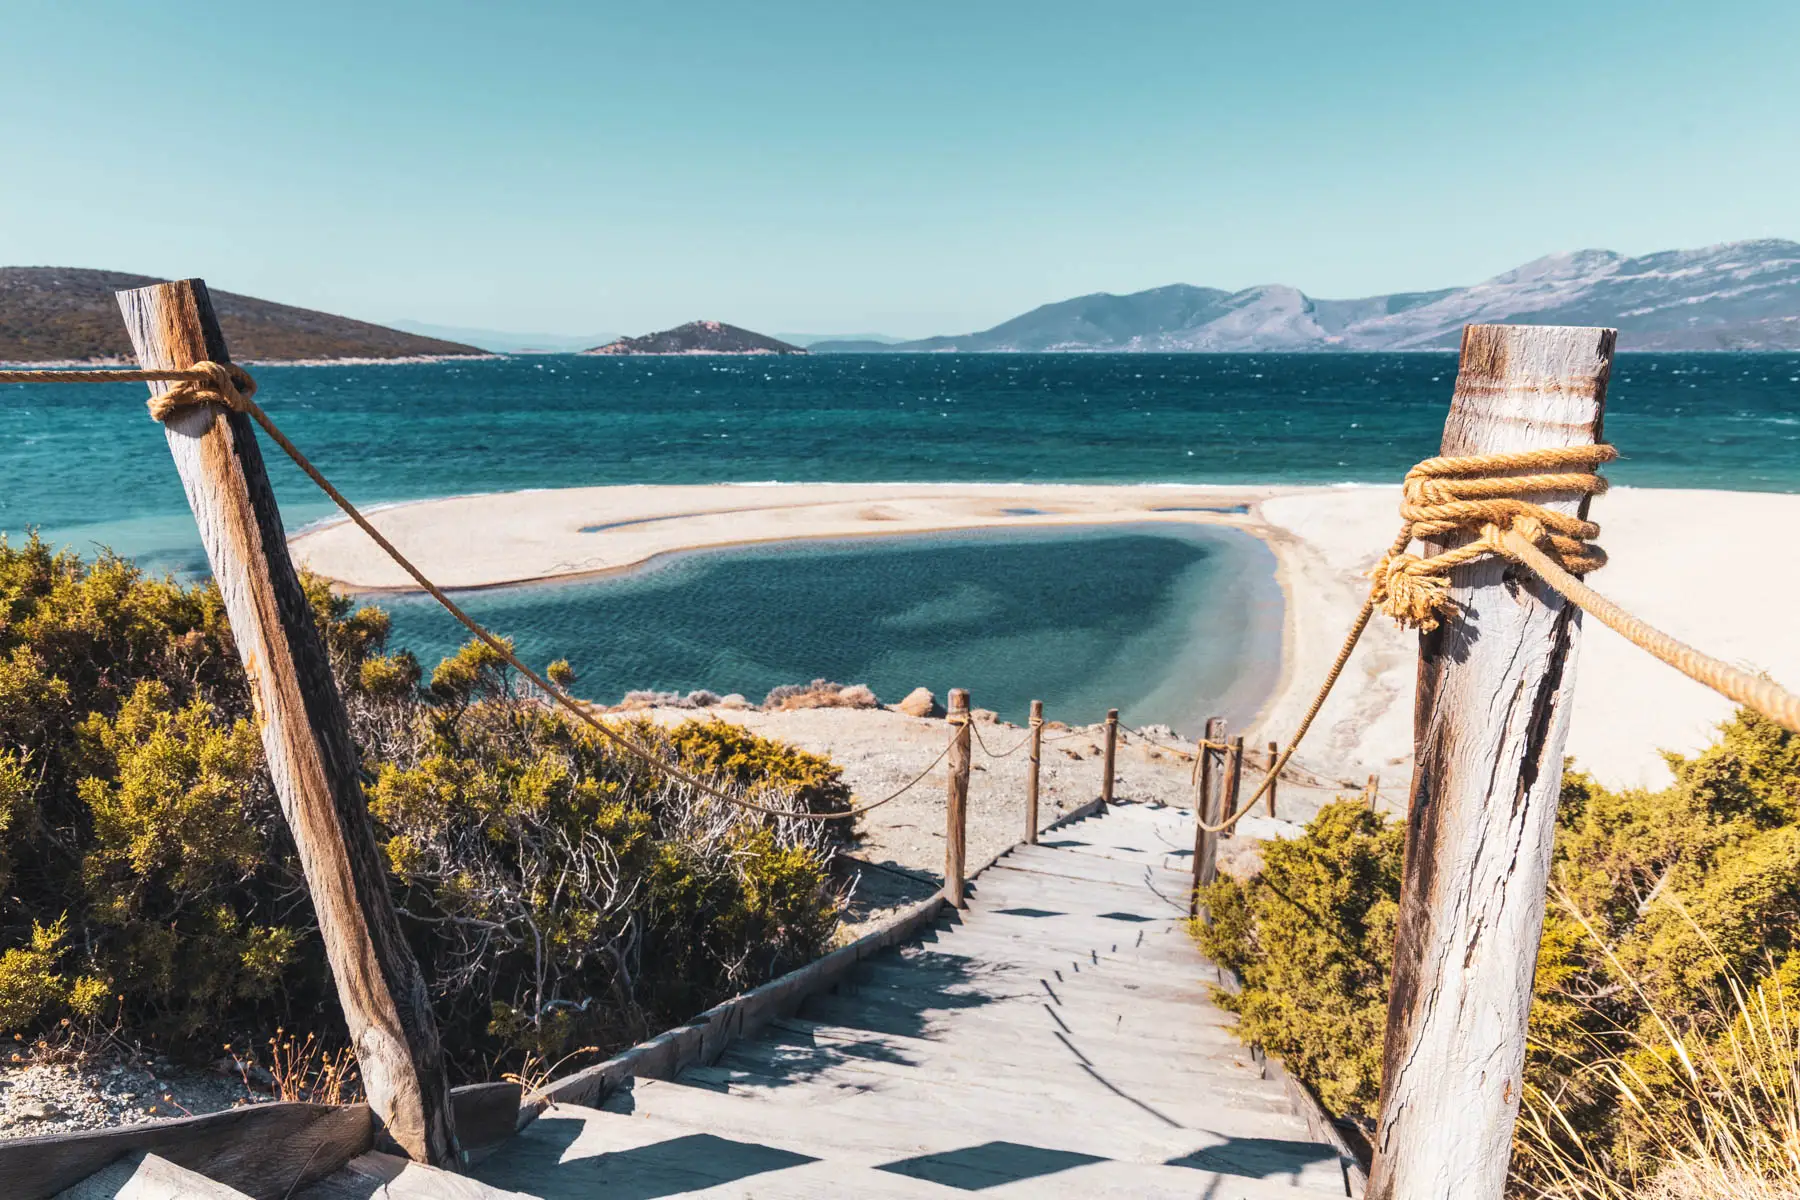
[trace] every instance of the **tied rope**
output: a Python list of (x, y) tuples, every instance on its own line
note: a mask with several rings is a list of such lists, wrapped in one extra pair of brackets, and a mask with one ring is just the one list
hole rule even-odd
[[(1606, 553), (1589, 541), (1600, 533), (1598, 525), (1527, 500), (1522, 496), (1558, 493), (1588, 497), (1606, 492), (1609, 481), (1594, 473), (1594, 467), (1617, 458), (1617, 450), (1608, 444), (1428, 459), (1413, 467), (1404, 478), (1401, 514), (1406, 522), (1395, 542), (1370, 573), (1373, 601), (1403, 626), (1435, 630), (1449, 608), (1450, 573), (1454, 568), (1489, 557), (1517, 558), (1509, 549), (1508, 534), (1543, 549), (1567, 574), (1581, 576), (1605, 565)], [(1404, 552), (1412, 540), (1441, 540), (1452, 533), (1476, 533), (1468, 543), (1427, 557)], [(1556, 471), (1568, 467), (1586, 467), (1580, 471)], [(1531, 473), (1494, 476), (1504, 471)]]
[[(1729, 699), (1800, 733), (1800, 698), (1766, 678), (1738, 669), (1655, 628), (1588, 587), (1579, 577), (1605, 565), (1606, 553), (1590, 541), (1600, 533), (1598, 525), (1525, 499), (1525, 495), (1599, 495), (1609, 486), (1593, 469), (1618, 457), (1614, 446), (1597, 445), (1426, 459), (1408, 472), (1403, 485), (1402, 529), (1370, 574), (1371, 588), (1327, 676), (1286, 748), (1251, 797), (1220, 823), (1197, 822), (1206, 832), (1225, 832), (1247, 816), (1285, 769), (1329, 695), (1377, 608), (1406, 626), (1434, 630), (1451, 611), (1450, 574), (1457, 567), (1493, 556), (1527, 567), (1561, 596), (1655, 657)], [(1414, 539), (1441, 539), (1455, 533), (1475, 533), (1469, 542), (1428, 556), (1406, 553)], [(1207, 743), (1201, 754), (1218, 748)]]
[(736, 807), (783, 818), (822, 821), (850, 819), (894, 801), (925, 779), (949, 752), (954, 736), (926, 768), (902, 787), (879, 800), (839, 812), (817, 813), (776, 808), (733, 795), (682, 769), (594, 717), (584, 706), (520, 660), (509, 644), (478, 623), (421, 572), (331, 484), (252, 399), (257, 389), (254, 379), (236, 365), (200, 361), (185, 369), (107, 370), (0, 370), (0, 383), (173, 382), (175, 386), (150, 398), (148, 406), (151, 417), (161, 423), (201, 405), (214, 404), (250, 416), (327, 496), (384, 551), (471, 633), (569, 712), (623, 750), (660, 769), (676, 781)]

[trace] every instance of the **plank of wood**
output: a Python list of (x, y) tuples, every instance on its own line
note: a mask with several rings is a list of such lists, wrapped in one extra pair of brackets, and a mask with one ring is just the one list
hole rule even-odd
[[(441, 1165), (455, 1162), (455, 1140), (439, 1036), (422, 973), (401, 930), (361, 786), (363, 766), (315, 619), (288, 553), (281, 518), (248, 415), (201, 404), (164, 422), (165, 438), (187, 494), (250, 686), (267, 764), (299, 856), (366, 1093), (385, 1131), (412, 1157)], [(144, 367), (185, 369), (203, 360), (227, 365), (230, 358), (202, 280), (184, 280), (117, 293), (136, 356)], [(156, 382), (150, 389), (158, 395), (174, 385)]]
[(522, 1103), (522, 1087), (514, 1081), (460, 1086), (451, 1090), (450, 1095), (461, 1158), (464, 1164), (476, 1161), (512, 1136), (517, 1131)]
[[(890, 1160), (925, 1153), (951, 1153), (974, 1146), (1005, 1143), (1047, 1148), (1125, 1164), (1151, 1165), (1235, 1149), (1266, 1178), (1277, 1177), (1289, 1188), (1325, 1186), (1342, 1196), (1342, 1175), (1334, 1150), (1288, 1135), (1302, 1128), (1297, 1121), (1272, 1131), (1265, 1114), (1227, 1114), (1211, 1129), (1185, 1129), (1131, 1104), (1121, 1103), (1122, 1119), (1098, 1122), (1079, 1105), (1060, 1103), (997, 1110), (993, 1105), (968, 1103), (947, 1090), (942, 1102), (865, 1093), (818, 1097), (807, 1119), (797, 1121), (789, 1108), (665, 1082), (642, 1083), (631, 1095), (632, 1120), (651, 1119), (832, 1161)], [(1188, 1195), (1205, 1194), (1206, 1180), (1196, 1172)]]
[[(1071, 1054), (1054, 1057), (1043, 1046), (1022, 1054), (971, 1055), (963, 1046), (949, 1046), (920, 1039), (897, 1039), (874, 1035), (851, 1041), (790, 1036), (779, 1039), (767, 1030), (761, 1038), (736, 1045), (713, 1066), (689, 1068), (679, 1080), (699, 1086), (726, 1084), (740, 1078), (751, 1084), (779, 1078), (804, 1081), (809, 1087), (834, 1077), (829, 1072), (855, 1073), (923, 1082), (928, 1085), (966, 1086), (1035, 1095), (1052, 1088), (1086, 1087), (1093, 1081), (1083, 1076), (1081, 1059)], [(1191, 1102), (1196, 1095), (1246, 1111), (1292, 1112), (1291, 1102), (1282, 1081), (1262, 1078), (1246, 1052), (1238, 1063), (1216, 1058), (1186, 1058), (1178, 1071), (1167, 1058), (1109, 1058), (1104, 1065), (1105, 1078), (1153, 1101), (1159, 1096), (1177, 1104)]]
[(373, 1132), (367, 1105), (331, 1106), (286, 1102), (251, 1105), (208, 1115), (99, 1130), (0, 1141), (0, 1196), (12, 1200), (42, 1200), (74, 1185), (122, 1157), (146, 1151), (200, 1175), (263, 1200), (280, 1197), (289, 1189), (335, 1171), (351, 1158), (371, 1148)]
[(135, 1152), (57, 1194), (56, 1200), (250, 1200), (246, 1193), (214, 1181), (147, 1152)]
[(296, 1194), (293, 1200), (537, 1200), (533, 1194), (502, 1189), (475, 1179), (380, 1152), (369, 1152), (355, 1158), (338, 1171)]
[[(1439, 628), (1420, 637), (1415, 764), (1384, 1060), (1384, 1085), (1369, 1195), (1380, 1200), (1421, 1200), (1452, 1194), (1471, 1200), (1498, 1200), (1503, 1192), (1522, 1087), (1527, 1020), (1541, 929), (1574, 680), (1580, 613), (1533, 575), (1500, 559), (1459, 567), (1452, 580), (1450, 611)], [(1614, 345), (1612, 330), (1538, 326), (1468, 326), (1441, 454), (1464, 455), (1593, 444), (1599, 439)], [(1586, 512), (1587, 498), (1532, 497), (1566, 513)]]
[(1004, 1094), (1012, 1102), (1037, 1100), (1045, 1095), (1100, 1098), (1111, 1087), (1118, 1087), (1191, 1127), (1200, 1127), (1214, 1110), (1273, 1114), (1278, 1125), (1294, 1112), (1285, 1086), (1244, 1069), (1234, 1074), (1222, 1065), (1201, 1075), (1179, 1074), (1154, 1060), (1109, 1061), (1102, 1065), (1086, 1064), (1070, 1053), (1055, 1058), (1045, 1051), (1002, 1059), (973, 1060), (947, 1052), (902, 1062), (836, 1052), (829, 1047), (758, 1044), (740, 1043), (714, 1066), (690, 1068), (678, 1082), (733, 1094), (746, 1088), (763, 1089), (801, 1105), (812, 1088), (890, 1089), (928, 1095), (946, 1087), (973, 1094)]

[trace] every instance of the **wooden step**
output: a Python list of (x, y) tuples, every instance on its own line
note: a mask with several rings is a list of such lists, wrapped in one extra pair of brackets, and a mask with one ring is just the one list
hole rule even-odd
[[(1334, 1153), (1284, 1129), (1256, 1132), (1176, 1129), (1143, 1113), (1122, 1123), (1102, 1123), (1073, 1109), (1034, 1110), (1027, 1105), (996, 1113), (949, 1095), (940, 1103), (906, 1098), (856, 1096), (800, 1109), (668, 1083), (640, 1081), (625, 1119), (634, 1122), (644, 1118), (835, 1163), (878, 1168), (938, 1156), (980, 1162), (979, 1148), (991, 1147), (1027, 1156), (1081, 1158), (1083, 1167), (1146, 1168), (1182, 1172), (1163, 1179), (1186, 1187), (1185, 1196), (1206, 1195), (1210, 1175), (1235, 1184), (1273, 1181), (1291, 1197), (1297, 1185), (1342, 1196), (1342, 1172)], [(1049, 1194), (1059, 1172), (1033, 1181), (1042, 1191), (1019, 1194)], [(1098, 1172), (1083, 1170), (1086, 1185), (1099, 1186)], [(1080, 1194), (1075, 1179), (1060, 1180), (1074, 1190), (1059, 1194)], [(760, 1195), (782, 1194), (767, 1185)], [(1127, 1173), (1143, 1180), (1142, 1170)]]
[(122, 1158), (56, 1195), (56, 1200), (253, 1200), (247, 1194), (175, 1164), (152, 1153), (138, 1152)]
[(535, 1200), (540, 1193), (505, 1190), (472, 1177), (415, 1163), (400, 1157), (372, 1150), (353, 1159), (338, 1171), (293, 1194), (296, 1200)]

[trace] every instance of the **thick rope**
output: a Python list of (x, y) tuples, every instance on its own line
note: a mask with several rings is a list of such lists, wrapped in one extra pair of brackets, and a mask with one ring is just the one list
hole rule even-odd
[[(1605, 565), (1605, 553), (1589, 542), (1600, 533), (1597, 525), (1521, 498), (1555, 493), (1590, 496), (1604, 492), (1609, 484), (1592, 469), (1617, 457), (1617, 450), (1605, 444), (1519, 452), (1432, 458), (1419, 463), (1405, 476), (1401, 514), (1406, 523), (1397, 542), (1371, 572), (1373, 602), (1404, 626), (1435, 630), (1449, 606), (1450, 571), (1490, 556), (1507, 557), (1500, 536), (1509, 529), (1547, 547), (1567, 571), (1583, 575)], [(1404, 552), (1411, 540), (1438, 539), (1458, 531), (1478, 534), (1470, 542), (1427, 557)], [(1589, 468), (1580, 472), (1555, 471), (1572, 465)], [(1495, 476), (1500, 470), (1533, 473)]]
[(1800, 697), (1769, 680), (1731, 666), (1647, 624), (1587, 586), (1540, 549), (1532, 540), (1513, 529), (1502, 535), (1503, 552), (1538, 575), (1564, 597), (1642, 649), (1696, 681), (1743, 706), (1749, 707), (1796, 733), (1800, 733)]
[(981, 735), (978, 724), (971, 722), (971, 728), (976, 743), (985, 754), (994, 759), (999, 759), (1007, 757), (1015, 753), (1029, 743), (1032, 735), (1029, 728), (1019, 741), (1003, 752), (996, 752), (987, 746)]

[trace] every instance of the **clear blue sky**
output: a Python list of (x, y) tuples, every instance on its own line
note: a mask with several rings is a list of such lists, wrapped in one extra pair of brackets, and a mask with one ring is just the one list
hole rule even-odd
[(981, 328), (1047, 300), (1182, 281), (1234, 288), (1278, 280), (1332, 298), (1472, 282), (1549, 251), (1598, 246), (1633, 252), (1800, 232), (1800, 12), (1795, 0), (1519, 0), (1515, 4), (1037, 1), (496, 3), (228, 3), (3, 0), (0, 24), (0, 264), (91, 266), (208, 278), (214, 286), (378, 320), (403, 318), (537, 332), (646, 331), (704, 315), (768, 330), (924, 334)]

